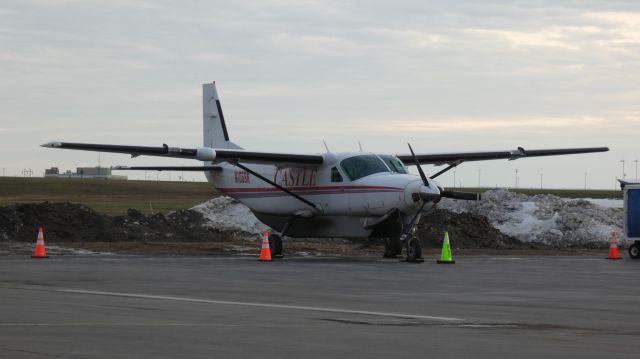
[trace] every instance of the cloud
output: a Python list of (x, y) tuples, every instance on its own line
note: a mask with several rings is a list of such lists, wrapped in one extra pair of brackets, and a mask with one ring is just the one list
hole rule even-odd
[(577, 50), (579, 47), (574, 44), (571, 40), (569, 29), (564, 27), (553, 27), (538, 31), (528, 32), (505, 30), (488, 29), (472, 28), (465, 31), (472, 36), (478, 36), (482, 38), (495, 38), (506, 41), (515, 48), (524, 47), (546, 47), (563, 49), (568, 50)]
[(362, 29), (362, 32), (373, 36), (382, 43), (399, 43), (406, 46), (420, 49), (434, 47), (442, 44), (447, 41), (446, 36), (441, 34), (411, 29), (376, 28), (366, 28)]
[(298, 52), (310, 55), (315, 55), (335, 57), (348, 57), (360, 55), (361, 51), (355, 42), (338, 36), (310, 35), (297, 35), (286, 32), (281, 32), (272, 36), (271, 40), (273, 44), (282, 50), (292, 52)]
[(368, 130), (374, 132), (465, 132), (488, 131), (519, 130), (553, 130), (577, 128), (587, 126), (591, 128), (602, 126), (606, 124), (606, 119), (584, 116), (571, 118), (565, 117), (512, 118), (508, 119), (480, 118), (454, 118), (438, 120), (426, 120), (422, 121), (418, 120), (383, 122), (374, 123), (368, 126)]

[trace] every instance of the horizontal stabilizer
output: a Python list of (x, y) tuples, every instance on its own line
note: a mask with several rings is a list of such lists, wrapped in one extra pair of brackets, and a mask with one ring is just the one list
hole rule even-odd
[(216, 171), (221, 171), (223, 167), (217, 166), (130, 166), (115, 166), (110, 169), (115, 170), (125, 170), (164, 171), (193, 171), (197, 172)]

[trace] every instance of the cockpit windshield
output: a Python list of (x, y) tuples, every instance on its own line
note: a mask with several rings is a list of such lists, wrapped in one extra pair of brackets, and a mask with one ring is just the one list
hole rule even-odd
[(389, 155), (380, 155), (378, 156), (382, 159), (392, 172), (400, 173), (404, 174), (408, 173), (406, 168), (404, 165), (397, 157)]
[(381, 160), (376, 155), (360, 155), (348, 158), (341, 161), (340, 165), (351, 181), (354, 181), (363, 177), (376, 173), (385, 172), (389, 172), (389, 170)]

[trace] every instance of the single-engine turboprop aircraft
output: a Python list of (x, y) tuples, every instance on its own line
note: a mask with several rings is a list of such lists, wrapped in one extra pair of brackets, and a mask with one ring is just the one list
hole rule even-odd
[[(259, 152), (245, 150), (230, 141), (215, 83), (203, 84), (203, 124), (204, 146), (195, 148), (171, 147), (165, 144), (159, 147), (53, 142), (42, 145), (43, 147), (129, 154), (133, 157), (144, 155), (198, 160), (204, 162), (201, 166), (180, 166), (114, 167), (121, 170), (154, 170), (203, 171), (208, 180), (216, 189), (248, 206), (259, 220), (274, 230), (269, 236), (272, 254), (277, 257), (282, 254), (282, 240), (284, 236), (305, 237), (382, 238), (386, 240), (385, 257), (397, 257), (406, 246), (406, 262), (422, 261), (420, 241), (412, 233), (422, 214), (433, 207), (444, 197), (462, 200), (479, 200), (478, 194), (446, 190), (434, 179), (464, 162), (573, 154), (608, 151), (607, 147), (529, 150), (520, 147), (511, 151), (416, 154), (409, 144), (410, 154), (396, 155), (366, 152), (340, 153), (306, 154)], [(427, 178), (420, 164), (447, 165), (444, 169)], [(408, 173), (407, 166), (417, 166), (419, 176)]]

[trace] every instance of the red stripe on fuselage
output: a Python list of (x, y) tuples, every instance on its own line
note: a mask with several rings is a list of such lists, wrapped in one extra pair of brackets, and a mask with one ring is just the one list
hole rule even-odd
[[(297, 191), (312, 191), (345, 190), (371, 190), (394, 191), (403, 191), (403, 188), (382, 186), (306, 186), (302, 187), (285, 187), (286, 189), (294, 192)], [(245, 193), (276, 192), (280, 192), (280, 189), (273, 187), (266, 187), (264, 188), (218, 188), (219, 191), (227, 193)]]

